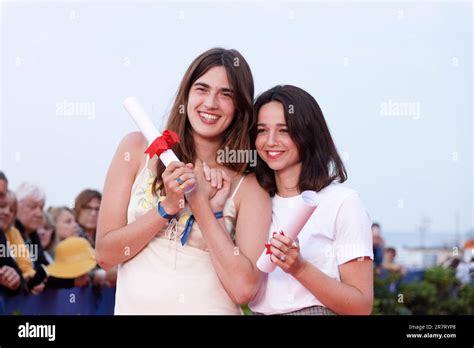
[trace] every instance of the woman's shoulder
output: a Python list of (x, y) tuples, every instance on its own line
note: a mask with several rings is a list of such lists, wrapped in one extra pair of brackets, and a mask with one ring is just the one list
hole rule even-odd
[(134, 165), (137, 169), (143, 167), (146, 156), (144, 153), (147, 147), (147, 143), (146, 139), (141, 132), (135, 131), (126, 134), (121, 140), (118, 146), (118, 152), (121, 157), (127, 162)]
[(125, 147), (130, 149), (132, 152), (132, 150), (137, 151), (145, 150), (146, 148), (147, 142), (145, 138), (142, 133), (138, 131), (134, 131), (134, 132), (127, 133), (121, 140), (119, 146)]
[(356, 210), (359, 211), (363, 209), (364, 205), (360, 197), (359, 193), (355, 190), (339, 183), (334, 183), (329, 185), (317, 193), (319, 198), (320, 206), (319, 210), (324, 212), (328, 214), (336, 215), (342, 211), (352, 211)]
[[(260, 200), (264, 199), (268, 199), (270, 202), (270, 197), (266, 191), (260, 186), (254, 173), (247, 173), (239, 175), (238, 173), (235, 173), (236, 180), (235, 178), (236, 183), (234, 187), (232, 188), (231, 193), (235, 193), (235, 199), (237, 210), (243, 200), (247, 201), (253, 201), (256, 199)], [(240, 181), (240, 187), (238, 185)]]
[(251, 191), (256, 190), (260, 192), (266, 192), (260, 185), (256, 177), (255, 173), (247, 173), (242, 175), (243, 176), (242, 189), (246, 191)]
[(241, 176), (245, 176), (244, 177), (242, 182), (236, 193), (237, 206), (241, 204), (238, 204), (243, 200), (253, 201), (257, 200), (261, 201), (264, 200), (268, 200), (270, 203), (270, 197), (267, 191), (262, 188), (258, 182), (256, 177), (254, 173), (248, 173)]
[(317, 193), (320, 197), (326, 197), (332, 199), (330, 200), (338, 199), (342, 201), (349, 197), (358, 197), (358, 193), (357, 191), (342, 184), (337, 182), (334, 182), (324, 188)]
[(325, 209), (325, 213), (331, 211), (337, 222), (338, 221), (352, 221), (355, 217), (358, 219), (370, 219), (368, 212), (357, 191), (339, 183), (333, 183), (323, 190), (326, 192), (322, 192), (321, 201), (324, 204), (320, 207)]

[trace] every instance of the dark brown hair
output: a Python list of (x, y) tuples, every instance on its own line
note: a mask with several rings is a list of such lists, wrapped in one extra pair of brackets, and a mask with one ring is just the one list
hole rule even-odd
[[(343, 163), (338, 153), (320, 107), (314, 98), (308, 93), (300, 88), (290, 85), (279, 85), (261, 94), (256, 100), (254, 105), (256, 117), (262, 106), (273, 101), (277, 101), (282, 104), (289, 135), (297, 147), (302, 167), (298, 183), (298, 189), (300, 193), (306, 190), (319, 191), (336, 180), (342, 183), (347, 180), (347, 174)], [(268, 191), (270, 195), (274, 196), (277, 190), (274, 172), (259, 156), (257, 162), (256, 175), (260, 185)], [(255, 125), (252, 130), (251, 135), (254, 148), (257, 134), (257, 126)]]
[[(222, 148), (227, 148), (231, 150), (251, 150), (250, 130), (255, 122), (253, 108), (254, 87), (252, 74), (249, 65), (240, 53), (233, 49), (213, 48), (203, 53), (194, 60), (187, 70), (181, 82), (165, 129), (177, 132), (180, 142), (172, 148), (182, 163), (195, 163), (196, 157), (195, 145), (192, 134), (192, 128), (187, 116), (187, 106), (190, 89), (195, 81), (213, 67), (224, 66), (230, 86), (233, 90), (233, 99), (236, 110), (233, 120), (222, 136)], [(157, 196), (162, 180), (161, 176), (165, 169), (161, 161), (157, 163), (157, 175), (153, 183), (153, 194)], [(250, 169), (247, 163), (226, 163), (222, 164), (232, 170), (242, 173)]]
[(79, 193), (75, 200), (74, 209), (76, 221), (79, 217), (79, 215), (82, 209), (84, 209), (87, 205), (92, 199), (97, 198), (100, 202), (102, 198), (102, 197), (101, 193), (95, 190), (89, 189), (85, 189)]
[(396, 249), (392, 247), (388, 247), (384, 249), (384, 252), (387, 253), (392, 253), (394, 257), (395, 257), (397, 253), (396, 254)]
[(1, 171), (0, 172), (0, 180), (2, 180), (8, 183), (8, 180), (5, 174)]

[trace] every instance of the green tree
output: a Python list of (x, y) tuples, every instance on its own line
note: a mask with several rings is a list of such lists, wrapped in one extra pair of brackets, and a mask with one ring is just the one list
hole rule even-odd
[(454, 270), (437, 266), (426, 269), (423, 281), (404, 283), (400, 275), (394, 274), (390, 274), (386, 279), (382, 279), (376, 275), (374, 278), (374, 292), (375, 296), (373, 314), (398, 315), (412, 314), (423, 315), (447, 315), (474, 314), (474, 286), (470, 285), (461, 285), (455, 276)]

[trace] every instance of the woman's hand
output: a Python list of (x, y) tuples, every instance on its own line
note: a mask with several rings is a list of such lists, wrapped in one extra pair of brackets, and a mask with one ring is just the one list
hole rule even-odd
[(163, 207), (168, 214), (174, 215), (184, 208), (184, 192), (189, 188), (196, 184), (196, 180), (193, 168), (193, 164), (189, 163), (185, 165), (184, 163), (175, 161), (168, 165), (162, 175), (163, 184), (166, 191), (166, 197), (162, 204)]
[(304, 267), (307, 261), (301, 256), (298, 242), (294, 241), (287, 237), (279, 233), (274, 232), (273, 236), (270, 240), (271, 247), (270, 249), (272, 253), (271, 258), (272, 262), (273, 262), (285, 272), (293, 276), (299, 273)]
[(204, 173), (203, 165), (201, 160), (197, 159), (195, 165), (194, 170), (195, 188), (185, 196), (187, 200), (190, 205), (192, 211), (193, 207), (197, 207), (201, 204), (208, 203), (212, 197), (216, 194), (217, 190), (218, 189), (214, 188), (206, 181)]
[(213, 212), (222, 211), (224, 207), (230, 193), (231, 179), (226, 173), (225, 171), (218, 169), (214, 168), (210, 168), (207, 164), (203, 162), (203, 169), (206, 180), (210, 183), (211, 187), (217, 189), (217, 191), (214, 196), (210, 198), (210, 204)]
[(0, 285), (2, 285), (12, 290), (16, 290), (20, 285), (21, 280), (19, 275), (14, 268), (13, 268), (9, 266), (4, 266), (0, 268)]
[(36, 295), (37, 295), (44, 291), (45, 287), (45, 281), (37, 285), (30, 290), (31, 294)]

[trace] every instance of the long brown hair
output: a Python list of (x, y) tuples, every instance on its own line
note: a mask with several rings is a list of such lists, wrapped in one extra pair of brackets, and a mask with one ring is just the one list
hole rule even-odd
[[(253, 108), (254, 87), (252, 74), (249, 65), (240, 53), (234, 49), (213, 48), (199, 55), (191, 64), (187, 70), (181, 82), (165, 129), (177, 132), (180, 140), (172, 149), (182, 163), (195, 163), (196, 155), (194, 140), (192, 134), (192, 128), (187, 116), (187, 106), (190, 89), (194, 82), (212, 68), (221, 66), (225, 68), (230, 85), (234, 92), (233, 99), (236, 109), (236, 113), (231, 123), (222, 136), (223, 141), (221, 147), (231, 150), (244, 150), (251, 151), (250, 130), (255, 122)], [(158, 191), (162, 182), (161, 176), (165, 169), (161, 161), (157, 163), (157, 175), (153, 183), (153, 194), (158, 196)], [(224, 162), (224, 166), (241, 174), (250, 169), (247, 163), (230, 163)]]
[[(316, 100), (308, 93), (302, 89), (291, 85), (284, 85), (275, 87), (261, 94), (255, 101), (255, 113), (258, 118), (258, 113), (262, 106), (273, 101), (277, 101), (282, 104), (289, 135), (297, 147), (302, 167), (298, 183), (298, 189), (300, 193), (306, 190), (319, 191), (336, 180), (341, 183), (347, 180), (347, 172), (334, 143), (322, 112)], [(269, 192), (270, 196), (274, 196), (277, 191), (274, 171), (258, 156), (256, 171), (257, 179), (261, 186)], [(257, 134), (257, 125), (252, 128), (252, 143), (254, 147)]]
[(79, 219), (80, 212), (86, 207), (89, 202), (95, 198), (99, 200), (99, 202), (101, 201), (102, 197), (101, 193), (98, 191), (91, 189), (86, 189), (82, 191), (81, 191), (75, 199), (74, 207), (75, 217), (79, 224), (78, 218)]

